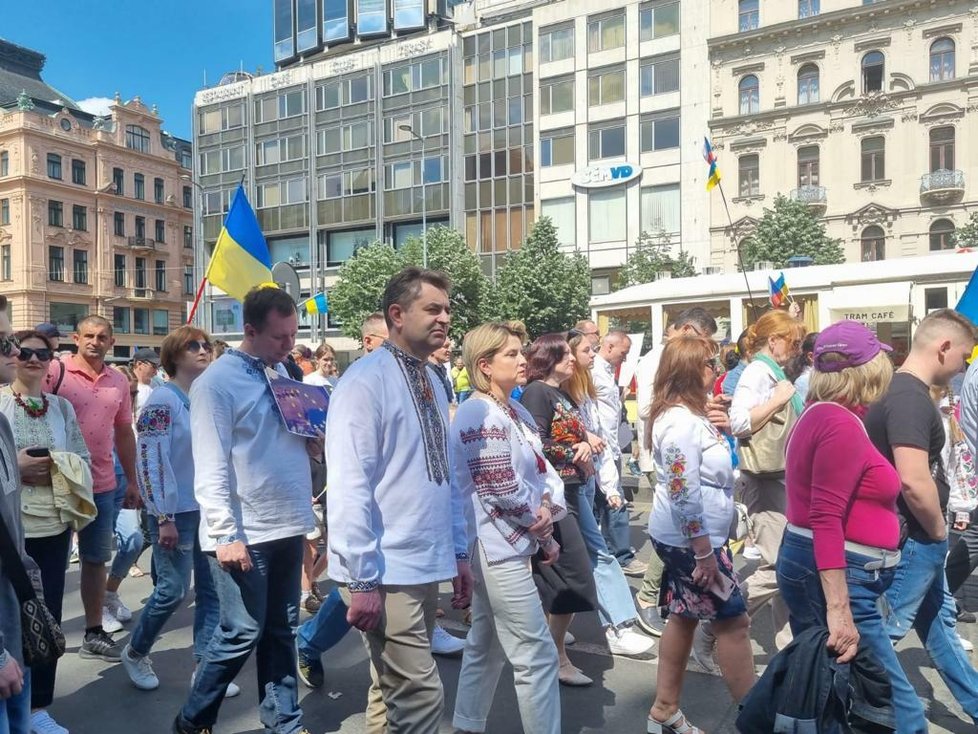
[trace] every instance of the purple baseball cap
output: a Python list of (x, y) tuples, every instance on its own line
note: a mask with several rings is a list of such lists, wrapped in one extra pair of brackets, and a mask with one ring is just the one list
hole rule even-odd
[[(873, 332), (860, 322), (845, 320), (833, 324), (821, 331), (816, 339), (813, 353), (815, 369), (821, 372), (839, 372), (846, 368), (859, 366), (868, 363), (882, 351), (891, 352), (893, 348), (888, 345), (881, 343)], [(834, 355), (832, 359), (822, 359), (830, 354)]]

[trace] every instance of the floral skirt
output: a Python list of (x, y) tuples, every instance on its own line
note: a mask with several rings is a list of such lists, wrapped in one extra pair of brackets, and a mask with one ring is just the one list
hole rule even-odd
[(660, 589), (659, 606), (668, 608), (668, 612), (686, 618), (706, 620), (727, 619), (734, 618), (746, 613), (747, 609), (733, 565), (732, 555), (726, 546), (713, 550), (720, 573), (734, 582), (734, 588), (729, 598), (724, 600), (697, 585), (691, 577), (696, 564), (692, 549), (666, 545), (652, 539), (654, 550), (663, 562), (665, 568)]

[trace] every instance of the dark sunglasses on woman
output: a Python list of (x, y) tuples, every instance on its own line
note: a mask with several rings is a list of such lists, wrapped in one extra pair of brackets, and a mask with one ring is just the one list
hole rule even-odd
[(192, 340), (187, 343), (186, 348), (188, 352), (196, 354), (202, 350), (208, 353), (213, 353), (213, 345), (207, 341)]
[(19, 352), (18, 359), (23, 362), (29, 362), (31, 358), (36, 356), (39, 361), (44, 362), (50, 361), (53, 356), (52, 350), (48, 348), (34, 348), (20, 347)]

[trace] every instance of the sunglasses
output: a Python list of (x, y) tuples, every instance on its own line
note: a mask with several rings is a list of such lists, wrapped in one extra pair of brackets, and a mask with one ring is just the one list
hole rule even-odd
[(187, 351), (194, 354), (198, 353), (202, 350), (208, 353), (213, 353), (213, 346), (209, 341), (190, 340), (185, 347)]
[(721, 367), (719, 357), (714, 357), (705, 360), (705, 366), (709, 367), (715, 371), (719, 371)]
[(18, 340), (11, 336), (0, 337), (0, 355), (8, 357), (18, 348), (19, 344)]
[(40, 348), (34, 349), (20, 346), (19, 351), (18, 359), (23, 362), (29, 362), (32, 357), (36, 357), (41, 362), (51, 361), (53, 354), (52, 350), (48, 348)]

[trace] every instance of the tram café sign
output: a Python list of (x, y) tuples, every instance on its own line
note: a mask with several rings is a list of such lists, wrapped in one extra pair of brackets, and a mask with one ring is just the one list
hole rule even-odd
[(601, 164), (590, 166), (582, 170), (575, 171), (571, 178), (572, 185), (583, 188), (597, 188), (615, 186), (627, 183), (640, 177), (643, 172), (639, 166), (624, 162), (625, 163)]

